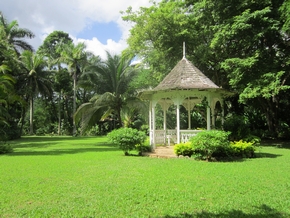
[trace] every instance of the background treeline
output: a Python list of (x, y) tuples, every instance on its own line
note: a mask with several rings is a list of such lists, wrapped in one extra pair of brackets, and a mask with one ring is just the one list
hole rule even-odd
[[(276, 0), (253, 1), (249, 0), (231, 1), (198, 0), (194, 1), (189, 0), (177, 1), (165, 0), (134, 12), (131, 8), (122, 13), (124, 20), (133, 23), (128, 40), (129, 47), (119, 55), (107, 53), (107, 58), (104, 60), (87, 51), (84, 43), (74, 44), (68, 34), (61, 31), (55, 31), (48, 36), (37, 50), (33, 49), (28, 40), (35, 36), (32, 32), (19, 26), (17, 21), (8, 21), (0, 12), (0, 134), (1, 140), (19, 137), (23, 134), (63, 134), (67, 135), (88, 134), (103, 134), (121, 126), (143, 128), (147, 124), (148, 106), (138, 98), (138, 92), (147, 88), (156, 86), (182, 57), (182, 43), (186, 41), (186, 56), (206, 75), (218, 85), (237, 94), (226, 101), (227, 121), (224, 126), (239, 135), (253, 133), (261, 137), (290, 137), (288, 109), (290, 105), (289, 79), (290, 69), (290, 1)], [(202, 128), (205, 124), (203, 105), (198, 105), (191, 116), (196, 128)], [(138, 57), (143, 63), (135, 65), (131, 64), (134, 57)], [(168, 124), (174, 127), (173, 115)], [(187, 122), (185, 109), (183, 122)]]

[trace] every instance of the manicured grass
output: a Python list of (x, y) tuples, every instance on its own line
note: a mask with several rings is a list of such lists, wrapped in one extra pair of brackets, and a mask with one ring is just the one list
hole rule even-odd
[(22, 139), (11, 142), (15, 149), (14, 153), (0, 156), (0, 217), (162, 217), (290, 217), (290, 150), (287, 145), (277, 146), (263, 146), (258, 153), (259, 158), (228, 162), (203, 162), (190, 159), (165, 159), (131, 156), (124, 156), (122, 152), (107, 142), (106, 137), (92, 138), (50, 137), (26, 137)]

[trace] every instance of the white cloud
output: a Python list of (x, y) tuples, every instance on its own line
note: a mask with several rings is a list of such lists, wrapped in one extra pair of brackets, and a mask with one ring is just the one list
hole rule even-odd
[[(1, 10), (6, 18), (10, 21), (17, 19), (19, 23), (20, 27), (28, 29), (35, 33), (36, 37), (31, 40), (26, 40), (36, 48), (39, 46), (47, 35), (55, 30), (60, 30), (68, 33), (73, 37), (76, 42), (81, 41), (86, 43), (88, 50), (90, 50), (103, 58), (105, 55), (105, 50), (115, 53), (119, 53), (127, 47), (126, 40), (131, 26), (122, 20), (121, 17), (120, 11), (124, 11), (130, 6), (132, 6), (133, 10), (137, 10), (140, 6), (149, 6), (150, 4), (149, 0), (105, 0), (107, 1), (99, 0), (28, 0), (24, 1), (20, 0), (1, 0)], [(76, 37), (78, 33), (85, 29), (86, 25), (90, 25), (90, 22), (112, 22), (112, 21), (117, 23), (123, 35), (119, 41), (114, 41), (108, 37), (106, 44), (102, 44), (97, 38), (87, 39), (77, 39)]]
[(99, 55), (102, 59), (106, 59), (106, 51), (107, 51), (113, 54), (118, 54), (127, 47), (127, 45), (125, 41), (123, 40), (116, 42), (110, 39), (108, 39), (106, 44), (102, 44), (95, 36), (93, 39), (89, 40), (76, 38), (72, 37), (75, 43), (84, 42), (87, 47), (87, 50), (95, 54), (95, 55)]

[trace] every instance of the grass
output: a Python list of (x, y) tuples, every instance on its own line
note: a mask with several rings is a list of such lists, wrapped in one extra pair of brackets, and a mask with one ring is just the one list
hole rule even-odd
[(263, 146), (258, 153), (258, 158), (242, 160), (235, 162), (203, 162), (190, 159), (164, 159), (130, 156), (124, 156), (122, 152), (107, 142), (106, 137), (90, 138), (54, 137), (27, 137), (12, 142), (14, 153), (0, 156), (0, 217), (123, 217), (245, 217), (249, 218), (270, 217), (290, 217), (290, 147), (286, 144)]

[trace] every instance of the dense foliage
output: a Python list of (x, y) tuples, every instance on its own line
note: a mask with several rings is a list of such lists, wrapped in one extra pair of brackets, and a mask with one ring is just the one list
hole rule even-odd
[(179, 155), (191, 157), (200, 160), (212, 161), (213, 160), (222, 160), (227, 159), (227, 160), (239, 158), (250, 158), (255, 157), (256, 146), (260, 143), (259, 139), (255, 137), (249, 138), (245, 138), (249, 141), (244, 140), (234, 141), (229, 141), (230, 132), (214, 130), (209, 131), (204, 131), (199, 133), (195, 136), (191, 138), (189, 142), (176, 144), (174, 147), (174, 153), (179, 156)]
[(251, 131), (259, 127), (262, 131), (268, 130), (267, 136), (277, 137), (281, 130), (289, 129), (289, 120), (287, 114), (289, 90), (290, 59), (289, 26), (289, 1), (280, 0), (252, 1), (248, 0), (236, 1), (196, 0), (176, 1), (164, 0), (149, 7), (143, 7), (136, 11), (129, 8), (123, 14), (123, 19), (134, 24), (130, 31), (131, 35), (128, 40), (129, 46), (128, 50), (142, 57), (150, 68), (152, 77), (159, 82), (182, 57), (182, 42), (186, 41), (186, 56), (211, 79), (218, 85), (236, 92), (237, 96), (228, 100), (228, 104), (233, 114), (237, 114), (263, 121), (262, 125), (257, 126), (253, 121), (250, 127)]

